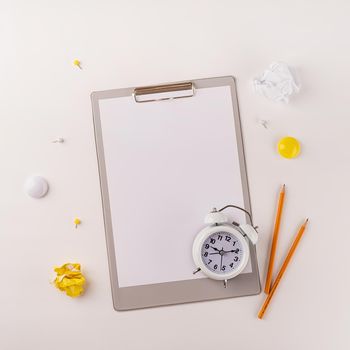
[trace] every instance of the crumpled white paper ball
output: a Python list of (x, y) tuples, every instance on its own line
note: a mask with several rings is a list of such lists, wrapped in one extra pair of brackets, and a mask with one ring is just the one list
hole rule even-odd
[(296, 93), (300, 91), (300, 84), (296, 80), (291, 68), (285, 63), (281, 62), (275, 62), (270, 65), (268, 69), (264, 71), (261, 77), (254, 79), (254, 88), (256, 92), (274, 101), (289, 103), (289, 96)]

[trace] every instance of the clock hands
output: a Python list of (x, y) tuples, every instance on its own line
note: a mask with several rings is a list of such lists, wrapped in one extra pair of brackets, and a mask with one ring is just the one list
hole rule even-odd
[(234, 253), (238, 254), (238, 249), (234, 249), (236, 250), (224, 251), (225, 254), (230, 252), (234, 252)]
[(223, 247), (220, 251), (218, 248), (211, 246), (210, 247), (219, 253), (210, 253), (210, 255), (215, 254), (225, 254), (231, 252), (233, 252), (237, 254), (238, 253), (237, 249), (232, 250), (228, 251), (223, 250)]
[(209, 253), (209, 255), (215, 255), (219, 254), (220, 256), (220, 272), (222, 269), (223, 257), (226, 252), (226, 251), (223, 250), (223, 246), (220, 251), (218, 248), (211, 246), (209, 246), (217, 252), (213, 253)]
[(228, 253), (234, 253), (238, 254), (239, 250), (238, 248), (231, 250), (225, 251), (222, 246), (221, 250), (213, 246), (209, 246), (216, 252), (210, 253), (208, 254), (211, 255), (220, 255), (220, 271), (222, 271), (223, 263), (223, 256)]
[[(220, 272), (222, 270), (222, 266), (223, 256), (225, 254), (219, 254), (221, 255), (220, 266)], [(223, 246), (221, 250), (222, 252), (223, 250)]]

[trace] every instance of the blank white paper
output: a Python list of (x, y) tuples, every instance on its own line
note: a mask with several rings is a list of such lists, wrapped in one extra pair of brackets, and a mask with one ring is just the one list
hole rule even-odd
[[(102, 133), (113, 230), (114, 236), (119, 287), (124, 287), (184, 280), (205, 277), (200, 273), (193, 275), (192, 244), (195, 236), (204, 226), (204, 217), (214, 207), (219, 208), (230, 203), (244, 207), (243, 195), (230, 87), (219, 87), (198, 89), (194, 97), (167, 101), (144, 103), (135, 103), (133, 97), (128, 97), (105, 99), (99, 101)], [(231, 217), (239, 222), (245, 222), (245, 217), (238, 211), (231, 210)], [(250, 260), (244, 272), (251, 272)]]

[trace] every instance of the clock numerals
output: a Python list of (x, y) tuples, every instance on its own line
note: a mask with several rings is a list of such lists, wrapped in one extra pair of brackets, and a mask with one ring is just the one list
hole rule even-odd
[(241, 242), (236, 235), (229, 232), (221, 231), (214, 233), (206, 238), (202, 246), (201, 257), (203, 262), (209, 270), (216, 274), (228, 274), (235, 271), (238, 267), (242, 259), (243, 248)]

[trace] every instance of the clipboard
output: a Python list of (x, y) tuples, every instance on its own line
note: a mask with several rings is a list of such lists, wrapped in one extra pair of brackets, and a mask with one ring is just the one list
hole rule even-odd
[[(96, 146), (113, 303), (115, 310), (127, 310), (175, 304), (219, 299), (258, 294), (261, 290), (255, 247), (250, 244), (250, 260), (243, 273), (229, 281), (227, 289), (218, 281), (209, 279), (200, 273), (193, 275), (194, 265), (191, 253), (193, 240), (203, 226), (204, 217), (212, 208), (232, 204), (238, 205), (251, 212), (247, 177), (235, 81), (233, 77), (227, 76), (145, 87), (119, 89), (95, 92), (91, 94)], [(232, 219), (241, 223), (248, 222), (248, 217), (242, 212), (232, 212)]]

